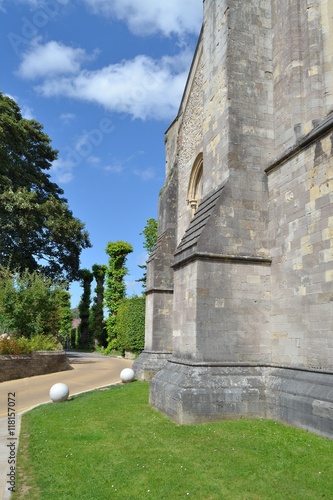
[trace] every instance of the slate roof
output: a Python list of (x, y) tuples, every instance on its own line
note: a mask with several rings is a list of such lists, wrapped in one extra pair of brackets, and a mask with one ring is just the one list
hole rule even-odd
[(195, 214), (190, 223), (188, 228), (185, 233), (176, 250), (175, 255), (176, 255), (193, 246), (196, 245), (203, 230), (208, 220), (212, 213), (217, 201), (219, 198), (223, 189), (224, 185), (222, 185), (214, 191), (205, 197), (203, 199), (199, 205)]

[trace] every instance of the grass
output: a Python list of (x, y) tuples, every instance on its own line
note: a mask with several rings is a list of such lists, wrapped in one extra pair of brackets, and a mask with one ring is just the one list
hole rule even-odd
[(241, 420), (182, 426), (177, 425), (148, 406), (148, 384), (139, 382), (126, 385), (114, 386), (108, 389), (80, 395), (65, 403), (41, 406), (23, 415), (18, 458), (17, 492), (13, 495), (12, 500), (26, 498), (30, 500), (51, 499), (63, 500), (68, 499), (93, 500), (117, 498), (126, 500), (192, 498), (197, 500), (224, 499), (333, 499), (333, 441), (271, 421), (257, 420)]

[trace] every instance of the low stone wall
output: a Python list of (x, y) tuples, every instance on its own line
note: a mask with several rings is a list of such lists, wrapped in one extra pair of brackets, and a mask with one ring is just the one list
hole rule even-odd
[(25, 355), (0, 355), (0, 382), (2, 382), (17, 379), (67, 370), (71, 368), (64, 351), (38, 351)]

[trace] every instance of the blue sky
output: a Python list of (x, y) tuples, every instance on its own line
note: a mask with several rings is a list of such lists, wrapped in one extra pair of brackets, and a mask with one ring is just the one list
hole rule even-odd
[[(107, 264), (106, 245), (108, 241), (124, 240), (132, 244), (135, 250), (128, 259), (127, 293), (141, 293), (142, 286), (134, 281), (143, 276), (139, 266), (146, 258), (141, 233), (148, 218), (157, 216), (158, 193), (163, 184), (165, 175), (164, 132), (176, 115), (201, 26), (202, 18), (202, 0), (80, 0), (0, 0), (0, 91), (16, 100), (26, 118), (33, 118), (43, 124), (45, 132), (50, 136), (54, 148), (59, 150), (59, 156), (52, 168), (52, 179), (62, 187), (73, 214), (84, 222), (89, 233), (93, 247), (82, 252), (81, 267), (91, 269), (93, 264)], [(72, 306), (78, 305), (82, 291), (78, 283), (71, 286)]]

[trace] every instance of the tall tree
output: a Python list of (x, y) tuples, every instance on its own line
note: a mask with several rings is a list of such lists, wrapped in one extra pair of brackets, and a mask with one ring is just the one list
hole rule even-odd
[(58, 152), (51, 147), (51, 140), (43, 131), (43, 126), (35, 120), (24, 119), (16, 102), (0, 93), (0, 227), (1, 231), (0, 242), (0, 265), (20, 271), (26, 269), (30, 271), (41, 270), (45, 275), (71, 281), (78, 278), (79, 259), (82, 249), (91, 246), (88, 234), (84, 229), (84, 224), (72, 214), (59, 186), (51, 181), (49, 171)]
[(86, 269), (79, 270), (79, 275), (82, 282), (83, 289), (83, 293), (79, 305), (79, 309), (81, 322), (79, 326), (79, 343), (80, 347), (88, 347), (90, 342), (89, 318), (90, 314), (91, 290), (91, 283), (93, 279), (93, 275), (90, 270)]
[(61, 322), (60, 326), (59, 333), (62, 337), (63, 341), (63, 345), (66, 349), (69, 345), (70, 337), (71, 333), (72, 317), (70, 306), (70, 302), (71, 296), (69, 292), (65, 290), (63, 290), (59, 297), (59, 299), (61, 310)]
[[(152, 251), (157, 240), (158, 234), (158, 224), (156, 219), (150, 217), (147, 221), (143, 231), (139, 234), (144, 236), (143, 246), (146, 250), (149, 256)], [(144, 276), (136, 281), (141, 282), (144, 289), (146, 288), (146, 278), (147, 262), (146, 264), (137, 266), (144, 270)]]
[(104, 319), (104, 313), (103, 309), (104, 299), (104, 287), (105, 275), (107, 270), (107, 266), (103, 265), (99, 265), (95, 264), (92, 268), (93, 273), (96, 283), (94, 302), (91, 311), (90, 329), (93, 337), (97, 339), (100, 344), (104, 347), (106, 347), (106, 331)]
[(55, 336), (61, 333), (66, 335), (69, 330), (69, 326), (66, 320), (67, 312), (67, 307), (69, 315), (69, 294), (62, 285), (57, 284), (52, 280), (37, 272), (30, 273), (26, 270), (20, 274), (18, 273), (13, 273), (6, 268), (0, 268), (0, 332), (12, 333), (31, 338), (35, 335), (51, 335)]
[(124, 278), (128, 271), (125, 266), (127, 255), (133, 251), (133, 247), (129, 243), (121, 241), (109, 242), (106, 248), (106, 252), (109, 256), (109, 264), (106, 275), (105, 303), (109, 311), (109, 316), (106, 322), (109, 343), (116, 338), (116, 317), (119, 305), (121, 301), (125, 296), (126, 292), (126, 287), (124, 282)]

